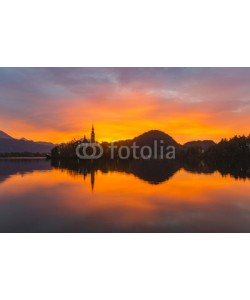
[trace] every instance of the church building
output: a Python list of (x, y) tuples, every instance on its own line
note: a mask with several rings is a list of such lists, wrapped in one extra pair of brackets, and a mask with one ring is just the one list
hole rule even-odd
[(84, 138), (80, 141), (83, 143), (89, 143), (93, 144), (96, 143), (95, 138), (95, 132), (93, 124), (92, 126), (91, 137), (92, 138), (88, 139), (87, 139), (85, 135)]

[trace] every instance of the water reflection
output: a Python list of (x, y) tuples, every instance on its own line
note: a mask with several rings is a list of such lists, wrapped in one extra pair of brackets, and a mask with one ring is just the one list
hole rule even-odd
[(52, 166), (46, 160), (42, 159), (15, 159), (17, 160), (9, 159), (0, 159), (0, 184), (11, 176), (17, 174), (23, 175), (30, 172), (39, 171), (47, 171), (52, 169)]
[(69, 171), (70, 174), (81, 174), (85, 177), (90, 173), (91, 179), (92, 188), (94, 188), (95, 178), (95, 172), (100, 171), (103, 173), (115, 172), (119, 172), (128, 174), (132, 174), (142, 180), (147, 182), (151, 184), (159, 184), (168, 180), (181, 168), (181, 164), (176, 162), (148, 161), (137, 160), (125, 161), (87, 161), (85, 162), (74, 160), (69, 161), (65, 160), (52, 160), (51, 164), (54, 168)]
[[(181, 163), (149, 162), (143, 163), (139, 161), (82, 163), (75, 161), (55, 161), (35, 160), (25, 161), (0, 161), (0, 232), (7, 232), (250, 232), (250, 181), (246, 171), (242, 169), (238, 174), (222, 175), (219, 171), (204, 165), (197, 167)], [(237, 176), (242, 179), (236, 180)]]
[(218, 172), (223, 176), (229, 175), (236, 179), (250, 179), (250, 165), (239, 165), (235, 166), (229, 165), (224, 165), (210, 166), (202, 162), (195, 163), (175, 161), (149, 160), (131, 160), (105, 161), (85, 161), (85, 162), (77, 160), (52, 160), (51, 164), (54, 168), (68, 170), (70, 173), (83, 174), (85, 179), (88, 174), (90, 173), (92, 189), (94, 189), (95, 178), (95, 174), (98, 170), (104, 173), (112, 172), (116, 171), (128, 174), (132, 174), (142, 180), (151, 184), (159, 184), (169, 180), (176, 172), (183, 168), (186, 171), (199, 174), (211, 174)]

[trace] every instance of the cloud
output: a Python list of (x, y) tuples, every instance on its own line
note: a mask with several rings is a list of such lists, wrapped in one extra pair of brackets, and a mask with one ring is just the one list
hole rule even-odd
[(119, 132), (121, 138), (142, 132), (152, 127), (162, 129), (184, 141), (196, 137), (210, 137), (218, 140), (220, 135), (238, 134), (247, 133), (250, 108), (250, 68), (0, 68), (0, 123), (1, 129), (19, 136), (26, 136), (39, 139), (44, 138), (56, 141), (81, 135), (93, 122), (100, 125), (100, 139), (119, 138)]

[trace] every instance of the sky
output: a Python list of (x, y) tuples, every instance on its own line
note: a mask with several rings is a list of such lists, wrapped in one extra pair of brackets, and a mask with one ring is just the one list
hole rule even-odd
[(217, 142), (222, 138), (227, 138), (237, 135), (249, 135), (250, 97), (250, 68), (0, 68), (0, 130), (16, 138), (25, 138), (37, 141), (44, 141), (59, 143), (81, 138), (85, 135), (89, 138), (92, 124), (95, 126), (96, 137), (98, 141), (112, 141), (132, 138), (152, 129), (162, 130), (173, 137), (177, 142), (182, 143), (192, 140), (198, 140), (211, 139)]

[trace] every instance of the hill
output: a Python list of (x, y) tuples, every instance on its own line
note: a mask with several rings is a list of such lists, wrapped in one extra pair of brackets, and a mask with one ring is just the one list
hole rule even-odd
[(0, 139), (13, 139), (13, 138), (4, 132), (0, 130)]
[(50, 153), (50, 152), (55, 145), (51, 143), (41, 142), (36, 142), (24, 139), (24, 138), (20, 139), (20, 140), (12, 138), (12, 137), (2, 131), (0, 131), (0, 154), (9, 153)]
[(157, 130), (151, 130), (133, 139), (132, 142), (135, 142), (138, 146), (142, 147), (143, 146), (152, 146), (154, 145), (154, 141), (161, 142), (162, 145), (166, 147), (169, 146), (181, 147), (181, 145), (176, 142), (172, 137), (165, 133), (161, 131)]
[[(162, 155), (166, 155), (167, 151), (166, 149), (170, 146), (174, 147), (178, 154), (183, 147), (175, 141), (172, 137), (165, 133), (161, 131), (156, 130), (152, 130), (138, 136), (131, 140), (127, 140), (116, 142), (117, 149), (114, 151), (115, 157), (119, 157), (119, 148), (123, 148), (125, 146), (129, 147), (131, 150), (133, 145), (137, 147), (135, 151), (130, 151), (129, 157), (132, 157), (134, 152), (137, 156), (141, 157), (141, 149), (146, 148), (142, 151), (144, 156), (153, 157), (158, 157)], [(121, 155), (126, 157), (126, 153), (127, 153), (126, 149), (121, 149)], [(109, 155), (109, 151), (105, 151), (108, 155)]]

